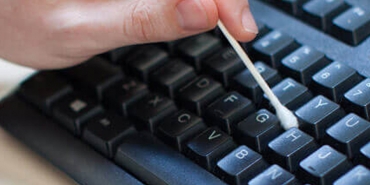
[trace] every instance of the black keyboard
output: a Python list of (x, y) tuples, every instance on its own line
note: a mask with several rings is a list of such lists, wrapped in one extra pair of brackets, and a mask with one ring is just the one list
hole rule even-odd
[(0, 123), (3, 127), (80, 184), (113, 185), (119, 184), (188, 185), (249, 184), (253, 185), (292, 184), (369, 184), (370, 174), (370, 0), (250, 0), (251, 9), (257, 21), (259, 34), (254, 41), (241, 44), (252, 59), (258, 70), (284, 105), (293, 111), (299, 120), (299, 128), (283, 130), (268, 100), (243, 64), (217, 28), (206, 33), (170, 42), (130, 46), (116, 49), (93, 58), (81, 65), (65, 69), (39, 72), (23, 82), (18, 90), (0, 103)]

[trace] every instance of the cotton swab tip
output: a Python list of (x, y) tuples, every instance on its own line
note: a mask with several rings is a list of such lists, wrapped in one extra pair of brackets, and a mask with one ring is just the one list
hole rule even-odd
[(282, 126), (285, 130), (287, 130), (294, 127), (299, 127), (298, 121), (296, 117), (289, 109), (282, 105), (277, 107), (276, 108), (276, 114), (280, 121)]

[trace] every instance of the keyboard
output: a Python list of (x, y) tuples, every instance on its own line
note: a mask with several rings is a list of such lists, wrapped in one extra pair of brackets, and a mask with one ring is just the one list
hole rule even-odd
[(208, 32), (175, 41), (122, 47), (94, 57), (80, 65), (60, 70), (40, 71), (24, 81), (16, 91), (0, 103), (0, 125), (40, 155), (80, 184), (99, 185), (105, 184), (114, 185), (118, 184), (181, 185), (225, 184), (236, 185), (249, 184), (253, 185), (306, 184), (369, 184), (370, 174), (370, 0), (250, 0), (251, 9), (256, 19), (259, 30), (257, 38), (251, 42), (241, 44), (262, 76), (282, 103), (296, 115), (299, 121), (299, 127), (283, 130), (273, 108), (254, 79), (217, 28)]

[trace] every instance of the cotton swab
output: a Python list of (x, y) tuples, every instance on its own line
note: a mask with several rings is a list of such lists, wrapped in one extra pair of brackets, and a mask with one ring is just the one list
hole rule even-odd
[(270, 101), (273, 107), (275, 108), (277, 117), (280, 121), (282, 127), (287, 130), (290, 128), (294, 127), (298, 127), (298, 123), (297, 119), (293, 113), (288, 109), (284, 106), (283, 106), (279, 100), (272, 91), (268, 85), (255, 67), (249, 58), (240, 45), (235, 39), (229, 32), (221, 21), (219, 20), (217, 24), (218, 26), (229, 42), (253, 76)]

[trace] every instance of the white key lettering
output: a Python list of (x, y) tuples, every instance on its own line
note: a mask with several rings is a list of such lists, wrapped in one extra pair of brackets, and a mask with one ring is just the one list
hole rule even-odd
[(249, 154), (247, 150), (243, 149), (242, 150), (236, 153), (235, 156), (236, 157), (239, 159), (243, 159), (249, 155), (247, 154)]
[(256, 117), (256, 121), (262, 123), (263, 123), (269, 119), (269, 115), (265, 113), (261, 113), (263, 114), (258, 114)]
[(353, 117), (352, 117), (346, 121), (345, 125), (350, 128), (353, 127), (359, 123), (359, 120), (358, 120), (354, 122), (351, 121), (355, 118)]
[(190, 115), (185, 113), (186, 114), (180, 114), (182, 115), (178, 116), (178, 122), (183, 123), (187, 123), (191, 118), (191, 116)]
[(238, 101), (238, 97), (234, 95), (231, 95), (226, 98), (224, 100), (225, 104), (227, 102), (231, 102), (231, 103), (236, 101), (237, 99)]
[(87, 104), (83, 101), (78, 99), (74, 101), (70, 104), (70, 108), (75, 112), (79, 112), (87, 106)]
[(318, 158), (320, 159), (324, 159), (328, 157), (333, 153), (331, 152), (329, 152), (325, 154), (322, 153), (318, 154)]
[(323, 99), (320, 99), (319, 102), (315, 107), (315, 109), (316, 109), (322, 106), (328, 105), (328, 103), (327, 102), (323, 102)]
[(293, 142), (302, 136), (300, 135), (302, 134), (297, 134), (296, 131), (292, 131), (289, 135), (286, 136), (286, 139), (291, 138), (292, 138), (291, 142)]
[(210, 134), (212, 135), (209, 135), (208, 140), (212, 140), (217, 138), (221, 136), (221, 134), (217, 134), (215, 130)]
[(265, 176), (271, 176), (271, 180), (275, 180), (284, 173), (282, 172), (278, 169), (275, 168), (270, 170), (269, 169), (268, 173), (265, 174)]
[(209, 86), (210, 83), (208, 79), (202, 78), (204, 79), (202, 79), (196, 83), (196, 86), (200, 88), (204, 88), (208, 86)]

